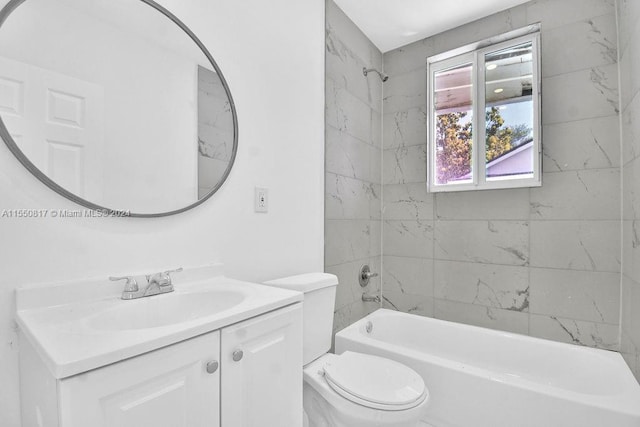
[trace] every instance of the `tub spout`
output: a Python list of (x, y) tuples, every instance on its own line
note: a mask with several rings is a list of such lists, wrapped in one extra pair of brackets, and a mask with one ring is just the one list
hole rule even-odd
[(380, 296), (378, 295), (370, 295), (366, 293), (363, 293), (362, 296), (362, 301), (365, 302), (373, 302), (380, 303), (381, 301)]

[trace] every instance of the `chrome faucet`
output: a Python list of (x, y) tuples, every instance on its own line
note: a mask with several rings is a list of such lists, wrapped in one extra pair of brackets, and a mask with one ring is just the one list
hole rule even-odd
[(126, 300), (136, 299), (174, 291), (172, 280), (170, 274), (174, 272), (179, 272), (183, 270), (182, 268), (177, 268), (179, 269), (170, 270), (149, 275), (146, 275), (147, 285), (141, 290), (135, 278), (131, 276), (117, 277), (109, 277), (110, 281), (126, 280), (125, 288), (122, 293), (121, 299)]
[[(360, 270), (358, 274), (358, 278), (360, 286), (364, 288), (369, 285), (370, 279), (378, 276), (378, 273), (373, 273), (368, 265), (363, 265)], [(371, 302), (380, 303), (381, 299), (380, 295), (373, 295), (365, 293), (362, 294), (362, 302)]]

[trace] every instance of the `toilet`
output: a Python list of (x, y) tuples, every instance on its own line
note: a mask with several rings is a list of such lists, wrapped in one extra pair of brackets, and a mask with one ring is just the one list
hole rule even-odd
[(379, 426), (414, 427), (421, 425), (420, 420), (426, 411), (429, 400), (428, 390), (419, 374), (401, 363), (382, 357), (348, 351), (339, 355), (330, 353), (335, 298), (338, 281), (335, 275), (323, 273), (311, 273), (268, 281), (265, 285), (304, 292), (303, 317), (303, 376), (304, 380), (303, 402), (306, 427), (375, 427)]

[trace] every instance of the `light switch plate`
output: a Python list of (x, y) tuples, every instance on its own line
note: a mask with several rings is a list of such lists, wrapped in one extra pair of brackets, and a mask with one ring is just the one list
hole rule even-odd
[(255, 212), (264, 213), (268, 212), (268, 189), (264, 188), (260, 188), (256, 187), (255, 190), (255, 194), (254, 198), (255, 204)]

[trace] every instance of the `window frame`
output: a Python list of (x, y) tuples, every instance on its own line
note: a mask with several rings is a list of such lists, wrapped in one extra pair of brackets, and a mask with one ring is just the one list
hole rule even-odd
[[(429, 193), (516, 188), (538, 187), (542, 185), (542, 152), (540, 39), (539, 28), (529, 26), (527, 34), (509, 38), (508, 34), (497, 37), (498, 42), (485, 41), (427, 58), (427, 143), (427, 186)], [(485, 117), (486, 107), (485, 54), (528, 42), (532, 43), (532, 66), (534, 74), (532, 80), (533, 122), (533, 178), (511, 178), (487, 181), (486, 176), (486, 129)], [(459, 183), (436, 184), (436, 135), (434, 99), (435, 91), (434, 77), (435, 73), (468, 63), (472, 63), (472, 122), (473, 130), (471, 164), (471, 183)]]

